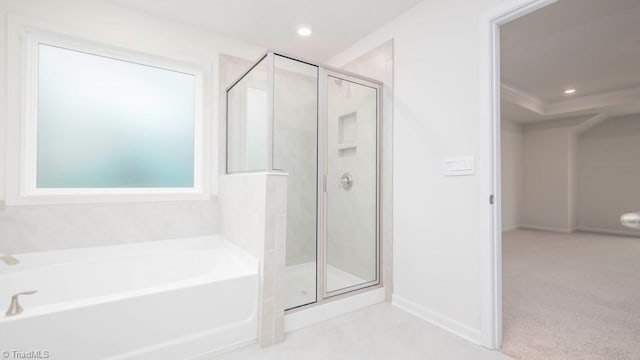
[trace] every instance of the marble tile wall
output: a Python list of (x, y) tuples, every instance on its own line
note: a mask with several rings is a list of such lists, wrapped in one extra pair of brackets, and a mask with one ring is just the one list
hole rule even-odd
[(205, 200), (195, 201), (83, 204), (16, 206), (0, 207), (0, 252), (15, 253), (98, 246), (209, 235), (217, 233), (219, 226), (219, 210), (217, 201)]
[(284, 170), (288, 175), (288, 224), (287, 235), (288, 241), (286, 262), (288, 266), (315, 261), (316, 257), (317, 179), (317, 108), (318, 104), (317, 89), (317, 67), (276, 56), (274, 82), (274, 135), (273, 144), (274, 168)]
[[(344, 81), (338, 82), (329, 80), (328, 87), (327, 182), (327, 264), (365, 281), (371, 281), (376, 279), (377, 248), (376, 235), (376, 91), (368, 87)], [(340, 133), (346, 132), (344, 121), (348, 117), (353, 117), (354, 123), (353, 136), (348, 136), (351, 140), (341, 141)], [(353, 178), (353, 184), (351, 188), (341, 186), (340, 178), (346, 174)], [(353, 154), (344, 154), (342, 149), (353, 149)]]
[(239, 246), (260, 260), (261, 264), (261, 284), (259, 304), (259, 319), (258, 340), (261, 346), (266, 347), (284, 340), (284, 321), (285, 299), (284, 281), (287, 221), (287, 175), (280, 173), (239, 173), (220, 176), (219, 193), (222, 210), (222, 233), (225, 238)]

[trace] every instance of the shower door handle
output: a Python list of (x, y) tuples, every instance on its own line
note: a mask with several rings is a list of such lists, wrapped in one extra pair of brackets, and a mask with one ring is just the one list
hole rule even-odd
[(620, 223), (624, 226), (632, 229), (636, 229), (640, 230), (640, 212), (629, 212), (623, 214), (620, 219)]

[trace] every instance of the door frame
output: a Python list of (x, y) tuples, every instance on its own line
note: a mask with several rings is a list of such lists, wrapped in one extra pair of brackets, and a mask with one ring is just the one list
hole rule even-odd
[(481, 304), (481, 345), (491, 349), (499, 349), (502, 344), (502, 224), (501, 187), (500, 104), (501, 100), (500, 87), (500, 27), (509, 22), (534, 12), (560, 0), (510, 0), (484, 13), (480, 18), (480, 95), (480, 119), (487, 130), (483, 137), (483, 150), (489, 171), (487, 176), (482, 180), (488, 191), (488, 201), (490, 208), (488, 222), (488, 231), (484, 241), (481, 259), (481, 279), (482, 283)]

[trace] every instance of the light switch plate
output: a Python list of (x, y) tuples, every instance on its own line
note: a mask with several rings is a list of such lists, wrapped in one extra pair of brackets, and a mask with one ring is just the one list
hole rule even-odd
[(472, 156), (463, 157), (446, 159), (445, 159), (443, 163), (444, 173), (445, 176), (466, 176), (475, 174), (475, 158)]

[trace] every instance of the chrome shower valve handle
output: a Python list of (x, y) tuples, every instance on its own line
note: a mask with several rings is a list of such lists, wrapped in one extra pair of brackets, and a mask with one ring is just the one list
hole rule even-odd
[(346, 174), (343, 174), (340, 180), (340, 184), (343, 189), (345, 190), (349, 190), (353, 185), (353, 176), (348, 173), (344, 173)]

